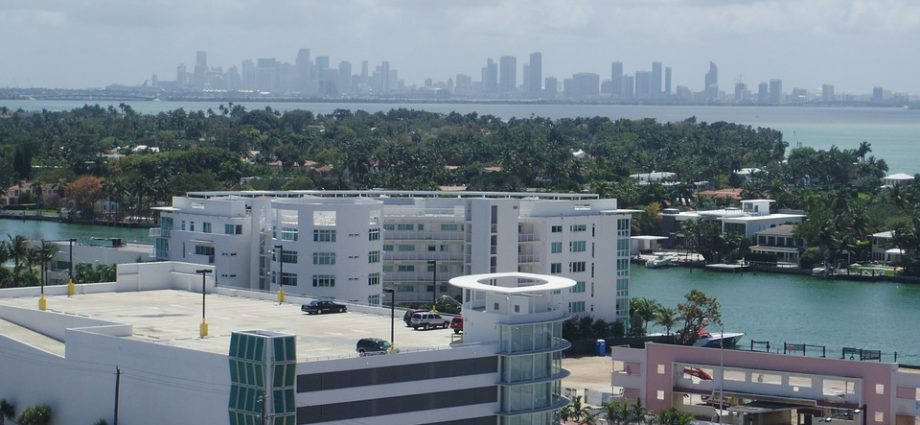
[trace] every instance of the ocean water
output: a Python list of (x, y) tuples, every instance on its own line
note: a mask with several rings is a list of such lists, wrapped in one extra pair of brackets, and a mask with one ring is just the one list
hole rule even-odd
[[(548, 104), (452, 103), (395, 103), (277, 102), (233, 102), (249, 109), (261, 109), (268, 106), (281, 111), (297, 109), (309, 110), (315, 113), (330, 113), (337, 109), (363, 110), (371, 112), (386, 111), (395, 108), (415, 109), (441, 113), (458, 112), (464, 114), (475, 112), (481, 115), (493, 115), (504, 119), (536, 116), (556, 119), (563, 118), (603, 116), (613, 119), (635, 119), (652, 118), (662, 122), (680, 121), (692, 116), (707, 122), (725, 121), (780, 130), (791, 147), (804, 146), (825, 149), (835, 146), (842, 148), (854, 148), (864, 141), (871, 143), (874, 155), (887, 161), (891, 172), (920, 173), (920, 110), (897, 108), (835, 107), (692, 106)], [(217, 110), (221, 102), (173, 101), (126, 101), (138, 112), (152, 114), (182, 108), (186, 110)], [(0, 100), (0, 105), (13, 109), (36, 110), (64, 110), (95, 103), (86, 101)], [(111, 104), (117, 107), (118, 101), (97, 102), (105, 107)]]

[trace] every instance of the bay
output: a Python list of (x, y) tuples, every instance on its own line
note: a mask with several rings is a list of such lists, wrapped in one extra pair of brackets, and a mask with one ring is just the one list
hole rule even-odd
[(771, 350), (782, 349), (784, 343), (826, 345), (829, 357), (839, 356), (842, 347), (849, 347), (878, 350), (888, 354), (897, 352), (899, 363), (920, 365), (920, 339), (915, 337), (920, 317), (920, 285), (902, 284), (883, 282), (863, 282), (828, 280), (806, 276), (760, 273), (731, 274), (681, 268), (657, 269), (653, 270), (633, 266), (629, 297), (644, 297), (653, 299), (666, 306), (672, 307), (684, 301), (684, 295), (692, 289), (698, 289), (719, 300), (722, 310), (722, 319), (726, 332), (745, 332), (739, 346), (749, 349), (751, 340), (770, 341)]
[[(802, 146), (825, 149), (835, 146), (852, 149), (864, 141), (872, 143), (873, 155), (886, 161), (891, 172), (920, 173), (920, 162), (916, 161), (920, 154), (920, 110), (874, 107), (803, 107), (644, 105), (548, 104), (516, 103), (453, 103), (283, 102), (233, 102), (249, 109), (262, 109), (266, 107), (281, 111), (300, 109), (326, 115), (338, 109), (361, 110), (371, 112), (388, 111), (395, 108), (415, 109), (441, 113), (457, 112), (464, 114), (475, 112), (481, 115), (492, 115), (505, 119), (536, 116), (555, 119), (599, 116), (614, 119), (637, 119), (652, 118), (662, 122), (672, 122), (694, 117), (699, 121), (713, 122), (722, 121), (778, 129), (791, 147)], [(126, 103), (139, 113), (153, 114), (183, 108), (187, 111), (212, 110), (219, 113), (218, 106), (226, 102), (192, 101), (108, 101), (0, 100), (0, 106), (35, 111), (45, 109), (55, 111), (70, 109), (97, 103), (104, 106)]]
[[(10, 236), (22, 235), (31, 240), (42, 240), (49, 241), (58, 240), (77, 239), (79, 244), (90, 244), (93, 238), (120, 238), (125, 242), (133, 242), (147, 244), (154, 244), (153, 239), (149, 237), (147, 228), (137, 228), (115, 227), (96, 225), (72, 224), (49, 221), (44, 221), (9, 219), (0, 219), (0, 239)], [(101, 244), (98, 241), (92, 244)]]

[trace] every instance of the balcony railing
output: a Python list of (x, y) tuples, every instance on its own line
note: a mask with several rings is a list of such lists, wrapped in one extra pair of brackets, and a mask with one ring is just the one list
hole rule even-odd
[(461, 241), (465, 238), (463, 232), (439, 231), (402, 231), (396, 230), (392, 231), (384, 231), (384, 240), (426, 241), (430, 240), (439, 241)]
[(518, 241), (521, 242), (535, 242), (540, 241), (539, 236), (537, 233), (520, 233), (519, 236)]
[(385, 251), (383, 256), (385, 260), (390, 261), (394, 260), (411, 261), (426, 261), (430, 260), (445, 261), (464, 261), (464, 255), (461, 253), (439, 252), (419, 251), (421, 252), (411, 251), (404, 252), (396, 251)]
[(519, 264), (523, 264), (538, 263), (540, 260), (539, 256), (535, 254), (519, 254), (518, 257), (518, 262)]

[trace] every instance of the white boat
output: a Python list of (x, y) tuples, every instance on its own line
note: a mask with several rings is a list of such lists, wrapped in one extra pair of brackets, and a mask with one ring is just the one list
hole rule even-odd
[(727, 348), (734, 347), (744, 335), (744, 333), (733, 332), (715, 333), (711, 333), (705, 330), (701, 330), (699, 339), (693, 345), (697, 346), (715, 348), (723, 347)]
[(671, 257), (667, 257), (663, 255), (658, 255), (656, 258), (646, 261), (645, 266), (648, 268), (659, 268), (668, 266), (671, 263), (672, 259)]

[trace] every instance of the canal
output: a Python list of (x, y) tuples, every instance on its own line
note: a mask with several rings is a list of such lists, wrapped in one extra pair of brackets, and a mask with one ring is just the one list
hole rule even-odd
[(666, 306), (674, 306), (683, 301), (684, 294), (695, 288), (719, 299), (726, 332), (736, 331), (746, 333), (739, 346), (750, 348), (750, 340), (770, 341), (772, 350), (781, 349), (784, 342), (827, 346), (828, 355), (839, 355), (842, 347), (850, 347), (877, 350), (887, 353), (897, 352), (899, 363), (920, 365), (920, 285), (879, 282), (858, 282), (820, 279), (806, 276), (760, 273), (730, 274), (682, 268), (648, 269), (633, 265), (630, 296), (651, 298)]
[(93, 237), (108, 238), (121, 238), (126, 242), (133, 242), (149, 244), (153, 244), (153, 240), (148, 235), (148, 228), (131, 228), (94, 225), (70, 224), (51, 221), (43, 221), (8, 219), (0, 219), (0, 237), (5, 238), (9, 235), (23, 235), (32, 240), (57, 240), (75, 238), (82, 244), (88, 244)]

